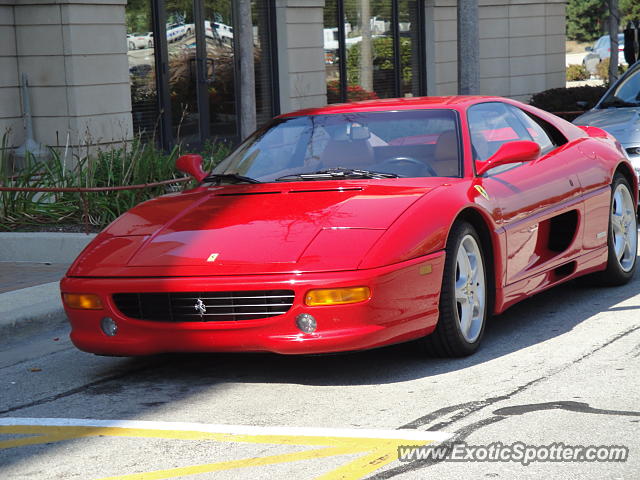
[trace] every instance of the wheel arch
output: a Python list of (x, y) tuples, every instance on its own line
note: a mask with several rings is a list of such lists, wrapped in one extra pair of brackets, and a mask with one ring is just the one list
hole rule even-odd
[[(626, 162), (621, 162), (616, 168), (613, 176), (615, 176), (615, 174), (619, 173), (624, 176), (634, 190), (635, 195), (634, 199), (638, 199), (638, 180), (636, 175), (631, 166)], [(611, 181), (613, 182), (613, 177), (612, 177)]]
[(496, 296), (496, 270), (498, 269), (496, 251), (498, 250), (498, 239), (493, 236), (487, 219), (480, 211), (472, 207), (468, 207), (459, 212), (454, 222), (465, 221), (472, 225), (478, 234), (485, 257), (488, 293), (487, 300), (487, 314), (492, 315), (494, 311)]

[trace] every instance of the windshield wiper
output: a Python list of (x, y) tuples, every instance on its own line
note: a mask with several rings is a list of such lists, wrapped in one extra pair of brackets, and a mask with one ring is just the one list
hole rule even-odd
[(277, 178), (276, 181), (317, 180), (329, 180), (353, 178), (379, 179), (390, 178), (398, 178), (399, 175), (392, 173), (387, 173), (358, 169), (338, 168), (317, 171), (312, 173), (304, 173), (287, 175)]
[(259, 181), (250, 177), (243, 176), (235, 173), (225, 173), (223, 174), (210, 174), (202, 180), (203, 183), (208, 182), (214, 182), (218, 185), (222, 183), (222, 181), (229, 181), (233, 184), (238, 183), (252, 183), (250, 184), (263, 183)]

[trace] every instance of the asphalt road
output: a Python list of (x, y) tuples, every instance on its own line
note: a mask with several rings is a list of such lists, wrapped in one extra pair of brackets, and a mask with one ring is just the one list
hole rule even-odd
[[(640, 277), (627, 286), (611, 289), (584, 288), (572, 283), (534, 297), (490, 321), (481, 351), (470, 358), (451, 360), (425, 358), (410, 344), (373, 351), (330, 356), (290, 357), (271, 355), (170, 355), (135, 359), (98, 357), (74, 350), (63, 330), (52, 330), (35, 337), (1, 341), (0, 356), (0, 479), (91, 478), (149, 479), (154, 478), (374, 478), (637, 479), (640, 468)], [(443, 445), (463, 441), (472, 446), (521, 442), (530, 447), (562, 443), (566, 446), (615, 445), (629, 448), (626, 462), (514, 462), (397, 461), (397, 446), (412, 442), (384, 440), (385, 431), (370, 440), (353, 440), (363, 428), (394, 431), (402, 438), (409, 437), (407, 431), (437, 437), (440, 431), (454, 436)], [(319, 428), (341, 429), (335, 434), (314, 430)], [(291, 431), (274, 427), (301, 427)]]

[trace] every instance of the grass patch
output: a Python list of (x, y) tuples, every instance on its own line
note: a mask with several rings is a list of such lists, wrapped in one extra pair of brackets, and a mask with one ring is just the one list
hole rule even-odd
[[(10, 187), (57, 188), (85, 188), (136, 185), (183, 177), (175, 168), (175, 160), (183, 153), (179, 146), (167, 153), (137, 139), (122, 147), (102, 150), (77, 162), (74, 168), (69, 169), (64, 157), (56, 150), (51, 149), (51, 159), (46, 162), (36, 162), (27, 155), (25, 168), (13, 176), (10, 168), (8, 142), (6, 133), (2, 139), (2, 148), (0, 152), (0, 185)], [(89, 225), (94, 229), (103, 227), (140, 202), (184, 187), (184, 185), (171, 185), (135, 190), (84, 193), (72, 192), (0, 192), (0, 231), (10, 231), (46, 225)], [(228, 155), (230, 148), (227, 144), (208, 144), (202, 152), (205, 170), (209, 170)]]

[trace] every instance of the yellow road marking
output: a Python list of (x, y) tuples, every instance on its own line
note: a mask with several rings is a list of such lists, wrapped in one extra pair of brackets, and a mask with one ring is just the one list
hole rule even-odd
[(222, 433), (192, 430), (176, 430), (153, 428), (133, 428), (114, 426), (104, 427), (92, 426), (10, 425), (0, 425), (0, 435), (29, 435), (24, 437), (0, 441), (0, 449), (5, 449), (85, 438), (106, 437), (149, 438), (159, 439), (285, 445), (316, 447), (300, 451), (276, 455), (194, 465), (169, 469), (107, 477), (100, 480), (164, 480), (205, 473), (296, 462), (307, 460), (343, 456), (350, 456), (348, 462), (329, 472), (319, 476), (316, 480), (351, 480), (359, 479), (397, 460), (398, 446), (420, 446), (432, 443), (433, 440), (407, 440), (400, 438), (363, 438), (343, 436), (289, 435), (270, 434)]

